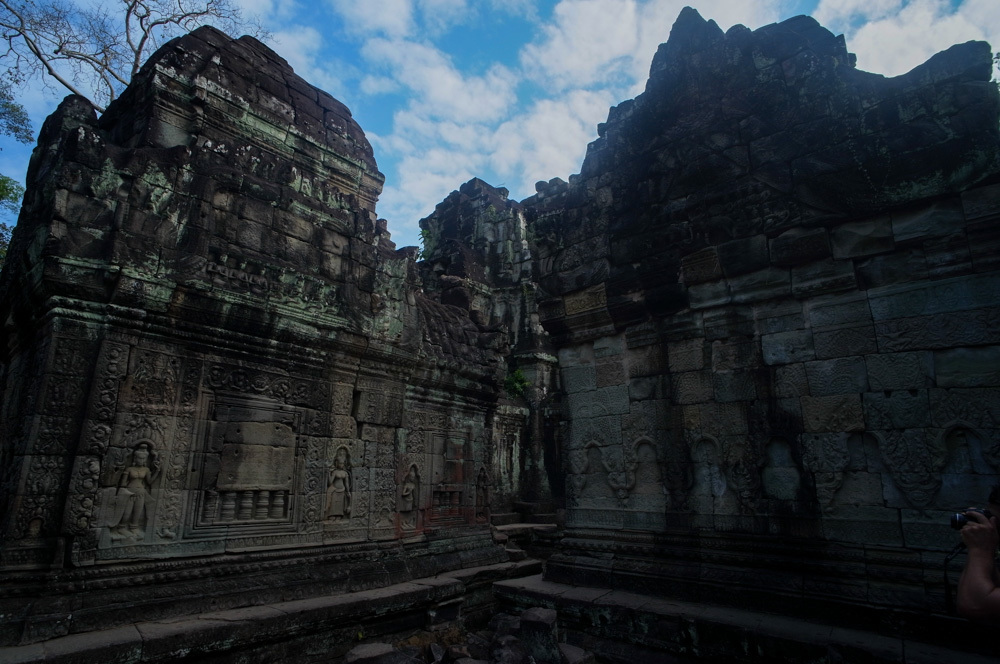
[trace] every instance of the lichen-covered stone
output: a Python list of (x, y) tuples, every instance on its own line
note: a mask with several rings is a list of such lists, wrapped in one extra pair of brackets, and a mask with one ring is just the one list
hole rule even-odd
[[(631, 613), (594, 605), (569, 617), (591, 621), (599, 645), (628, 643), (669, 657), (745, 655), (748, 637), (765, 659), (790, 644), (813, 659), (829, 653), (810, 636), (775, 642), (759, 617), (716, 641), (705, 631), (736, 616), (783, 613), (824, 626), (809, 635), (864, 628), (916, 652), (942, 634), (957, 651), (992, 647), (980, 633), (944, 618), (940, 560), (954, 542), (946, 514), (981, 500), (1000, 477), (998, 351), (1000, 347), (1000, 94), (991, 82), (990, 47), (976, 41), (954, 47), (900, 77), (861, 72), (843, 41), (807, 17), (725, 33), (688, 7), (654, 58), (645, 92), (610, 111), (577, 176), (537, 183), (535, 195), (520, 202), (477, 178), (463, 184), (422, 221), (424, 251), (395, 249), (374, 207), (382, 181), (364, 134), (341, 104), (297, 78), (280, 58), (250, 38), (233, 41), (208, 28), (166, 45), (99, 121), (84, 100), (69, 97), (45, 125), (29, 173), (26, 203), (0, 284), (4, 329), (0, 582), (3, 643), (28, 642), (176, 610), (178, 596), (237, 605), (379, 587), (502, 556), (486, 524), (565, 508), (566, 530), (544, 574), (591, 603), (601, 587), (644, 594), (642, 611), (678, 600), (715, 608), (706, 624), (686, 622), (666, 639)], [(493, 659), (526, 659), (525, 645), (509, 634), (493, 644)], [(524, 591), (530, 600), (559, 608), (575, 600)], [(82, 586), (95, 593), (77, 607), (70, 593)], [(427, 615), (458, 611), (450, 602)]]
[[(883, 633), (919, 640), (942, 628), (930, 617), (942, 607), (940, 583), (928, 583), (940, 555), (954, 544), (945, 514), (960, 507), (953, 487), (982, 487), (1000, 478), (1000, 458), (989, 434), (974, 433), (982, 426), (994, 431), (1000, 291), (989, 247), (995, 247), (1000, 173), (1000, 94), (990, 80), (990, 47), (977, 41), (955, 46), (901, 77), (888, 78), (858, 70), (843, 41), (805, 16), (751, 31), (738, 25), (725, 33), (691, 9), (682, 10), (668, 40), (656, 53), (644, 93), (611, 109), (578, 174), (567, 183), (541, 183), (535, 196), (521, 202), (534, 234), (542, 325), (553, 336), (565, 388), (568, 539), (546, 566), (546, 579), (801, 615), (841, 625), (848, 613)], [(666, 366), (638, 372), (621, 359), (622, 372), (593, 360), (598, 348), (620, 338), (661, 345)], [(857, 561), (884, 571), (891, 583), (847, 570)], [(928, 515), (918, 544), (908, 513)], [(630, 390), (620, 405), (609, 400), (616, 381)], [(665, 392), (634, 382), (663, 376)], [(776, 571), (804, 569), (792, 582)], [(666, 648), (679, 655), (698, 653), (677, 645)], [(662, 427), (653, 410), (671, 413)], [(882, 620), (888, 608), (899, 621)], [(598, 415), (611, 424), (591, 426)]]
[(344, 105), (299, 78), (282, 58), (249, 36), (234, 40), (207, 26), (162, 46), (99, 120), (86, 100), (69, 96), (45, 123), (29, 169), (25, 204), (0, 281), (3, 339), (0, 517), (0, 644), (24, 643), (140, 620), (369, 588), (507, 559), (487, 530), (497, 440), (503, 429), (523, 430), (524, 414), (499, 403), (509, 345), (502, 329), (465, 308), (421, 292), (412, 253), (395, 251), (374, 209), (384, 181), (365, 135)]

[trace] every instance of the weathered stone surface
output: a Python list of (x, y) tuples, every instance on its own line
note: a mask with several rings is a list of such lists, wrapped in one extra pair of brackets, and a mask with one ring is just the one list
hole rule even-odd
[(847, 358), (832, 360), (806, 362), (805, 367), (808, 379), (809, 393), (814, 396), (828, 396), (840, 394), (859, 394), (866, 391), (868, 384), (866, 367), (863, 357), (856, 356)]
[[(344, 105), (306, 83), (278, 56), (251, 37), (235, 40), (204, 27), (161, 48), (99, 120), (86, 100), (69, 96), (44, 125), (29, 173), (25, 206), (0, 283), (0, 310), (19, 323), (4, 330), (3, 407), (0, 572), (8, 599), (0, 644), (27, 642), (147, 619), (388, 585), (423, 574), (506, 559), (484, 529), (491, 478), (503, 476), (485, 442), (504, 436), (500, 400), (508, 341), (489, 336), (495, 322), (418, 289), (411, 254), (395, 253), (373, 211), (383, 180), (365, 135)], [(408, 554), (376, 553), (379, 541), (417, 537), (443, 525), (463, 534), (427, 539)], [(403, 412), (429, 414), (415, 426), (403, 427)], [(114, 567), (96, 586), (88, 571)], [(434, 391), (451, 394), (447, 406), (425, 396)], [(68, 565), (75, 573), (47, 582)], [(51, 236), (54, 241), (34, 246), (34, 236)], [(17, 570), (36, 570), (38, 577), (18, 577)]]
[(976, 218), (963, 212), (962, 203), (958, 200), (951, 199), (908, 210), (903, 210), (893, 213), (891, 220), (893, 237), (896, 243), (914, 239), (924, 240), (940, 236), (945, 236), (962, 231), (967, 219)]
[(798, 297), (812, 296), (856, 289), (857, 282), (853, 263), (845, 260), (826, 259), (819, 261), (794, 267), (791, 271), (791, 293)]
[(773, 264), (791, 266), (810, 263), (829, 257), (831, 253), (827, 231), (823, 228), (813, 228), (807, 229), (793, 228), (786, 231), (770, 241), (770, 257)]
[(893, 238), (893, 230), (890, 218), (886, 217), (880, 217), (874, 219), (858, 222), (843, 224), (832, 229), (830, 233), (830, 240), (833, 257), (837, 259), (861, 257), (893, 250), (894, 245)]
[(810, 360), (815, 357), (815, 351), (813, 347), (813, 335), (808, 331), (802, 330), (783, 332), (763, 336), (761, 340), (764, 362), (769, 365), (777, 365)]
[(993, 274), (986, 274), (911, 284), (874, 290), (868, 295), (874, 321), (882, 321), (982, 309), (993, 306), (1000, 292), (1000, 276)]
[(816, 331), (813, 336), (815, 356), (819, 359), (842, 357), (875, 352), (878, 348), (875, 330), (871, 325), (862, 325), (860, 326), (850, 326)]
[(1000, 384), (1000, 346), (987, 346), (974, 348), (956, 348), (934, 352), (934, 372), (936, 385), (940, 387), (986, 387)]
[[(0, 285), (5, 353), (2, 446), (2, 569), (41, 575), (0, 602), (5, 642), (40, 640), (113, 619), (100, 601), (76, 608), (68, 592), (127, 566), (123, 584), (99, 597), (158, 615), (186, 592), (212, 587), (211, 600), (249, 606), (278, 592), (328, 595), (433, 574), (500, 553), (485, 530), (493, 509), (520, 505), (529, 516), (565, 506), (566, 528), (544, 572), (592, 602), (600, 586), (645, 593), (640, 604), (599, 616), (589, 607), (572, 614), (615, 643), (641, 641), (642, 653), (729, 659), (755, 651), (766, 659), (793, 643), (801, 659), (846, 658), (846, 636), (835, 652), (767, 628), (793, 616), (816, 626), (827, 643), (836, 629), (872, 629), (894, 646), (866, 642), (858, 659), (900, 659), (900, 645), (938, 637), (937, 646), (975, 651), (975, 634), (942, 617), (940, 570), (945, 516), (1000, 478), (1000, 401), (995, 351), (1000, 345), (1000, 193), (1000, 103), (988, 45), (970, 41), (892, 80), (858, 70), (844, 42), (807, 17), (725, 33), (687, 8), (654, 58), (645, 92), (611, 109), (577, 176), (541, 182), (524, 202), (476, 178), (464, 184), (424, 220), (424, 260), (394, 248), (373, 206), (382, 185), (370, 149), (345, 108), (292, 75), (286, 64), (254, 42), (198, 32), (182, 58), (168, 48), (146, 71), (152, 93), (135, 93), (98, 122), (80, 100), (68, 100), (43, 132), (22, 220)], [(647, 610), (675, 599), (749, 618), (722, 640), (678, 612)], [(171, 557), (165, 593), (137, 602), (128, 575), (158, 571)], [(494, 643), (492, 660), (527, 660), (513, 631)], [(22, 599), (43, 586), (51, 596), (37, 605)], [(447, 601), (426, 615), (431, 619), (457, 612)], [(213, 585), (183, 576), (207, 568)], [(652, 613), (675, 621), (642, 623)]]
[(803, 412), (803, 424), (806, 431), (813, 432), (843, 432), (861, 431), (865, 429), (860, 394), (842, 394), (830, 396), (801, 397)]
[(416, 661), (396, 649), (388, 643), (368, 643), (355, 646), (344, 657), (345, 664), (407, 664)]
[(933, 372), (931, 361), (932, 357), (931, 353), (912, 352), (910, 353), (891, 353), (866, 355), (865, 359), (868, 370), (868, 377), (871, 390), (923, 389), (931, 384)]
[(529, 655), (538, 663), (557, 664), (561, 662), (558, 644), (559, 638), (557, 620), (557, 614), (555, 610), (542, 608), (531, 608), (521, 613), (520, 620), (520, 638)]

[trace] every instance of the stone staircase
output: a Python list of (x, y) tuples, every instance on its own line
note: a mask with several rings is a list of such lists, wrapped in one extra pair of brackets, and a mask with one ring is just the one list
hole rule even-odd
[(491, 517), (491, 523), (496, 531), (494, 537), (498, 542), (503, 542), (511, 561), (520, 561), (529, 557), (544, 560), (552, 554), (561, 536), (561, 529), (564, 522), (563, 511), (550, 502), (539, 502), (514, 501), (512, 512), (496, 514)]

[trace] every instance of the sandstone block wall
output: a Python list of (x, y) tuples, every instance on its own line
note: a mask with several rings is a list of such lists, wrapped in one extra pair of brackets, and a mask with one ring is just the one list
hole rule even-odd
[(296, 76), (284, 60), (250, 37), (234, 40), (208, 27), (164, 45), (99, 121), (85, 99), (68, 97), (44, 126), (29, 169), (26, 202), (0, 282), (3, 328), (0, 514), (0, 644), (24, 643), (142, 619), (382, 586), (447, 570), (506, 560), (488, 531), (494, 460), (502, 428), (523, 429), (523, 412), (498, 413), (504, 339), (467, 311), (422, 294), (409, 254), (396, 254), (373, 210), (383, 182), (366, 138), (346, 107)]
[(738, 25), (726, 33), (688, 8), (654, 59), (645, 93), (612, 109), (578, 176), (539, 184), (537, 195), (522, 202), (535, 237), (539, 316), (559, 356), (567, 535), (545, 571), (549, 580), (605, 586), (919, 633), (932, 615), (947, 613), (941, 564), (957, 538), (947, 525), (949, 512), (983, 501), (1000, 474), (996, 356), (1000, 284), (994, 257), (1000, 216), (1000, 103), (986, 43), (958, 45), (904, 76), (889, 79), (857, 70), (842, 41), (805, 16), (750, 32)]
[(804, 16), (754, 31), (738, 26), (725, 33), (687, 8), (656, 55), (645, 93), (612, 109), (577, 176), (538, 184), (536, 195), (519, 203), (478, 179), (465, 184), (424, 220), (426, 261), (394, 248), (373, 210), (383, 182), (363, 133), (341, 104), (297, 78), (280, 58), (250, 38), (231, 40), (208, 28), (166, 45), (100, 121), (82, 99), (69, 98), (45, 125), (29, 172), (26, 204), (0, 281), (2, 406), (0, 500), (0, 643), (26, 643), (136, 620), (367, 588), (503, 559), (486, 525), (519, 498), (566, 509), (566, 529), (546, 579), (743, 607), (906, 635), (958, 638), (945, 614), (942, 559), (956, 540), (946, 523), (949, 512), (981, 501), (1000, 476), (1000, 263), (1000, 103), (987, 44), (961, 44), (893, 80), (858, 70), (843, 41)]

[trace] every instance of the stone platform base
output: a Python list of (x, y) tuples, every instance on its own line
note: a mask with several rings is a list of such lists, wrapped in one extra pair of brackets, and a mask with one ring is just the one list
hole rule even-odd
[(501, 609), (515, 614), (531, 606), (557, 609), (559, 626), (565, 641), (595, 653), (602, 661), (625, 664), (652, 662), (667, 664), (702, 662), (854, 664), (984, 664), (997, 661), (995, 655), (979, 654), (852, 629), (732, 608), (681, 602), (604, 588), (580, 587), (546, 581), (539, 575), (495, 582), (494, 593)]
[(541, 572), (541, 561), (530, 560), (465, 569), (376, 589), (152, 621), (138, 622), (117, 628), (67, 636), (29, 645), (0, 648), (0, 663), (15, 664), (44, 661), (48, 664), (80, 664), (98, 662), (121, 664), (185, 661), (219, 664), (338, 662), (354, 645), (367, 640), (394, 640), (416, 630), (443, 630), (459, 625), (484, 625), (495, 611), (491, 590), (494, 581)]

